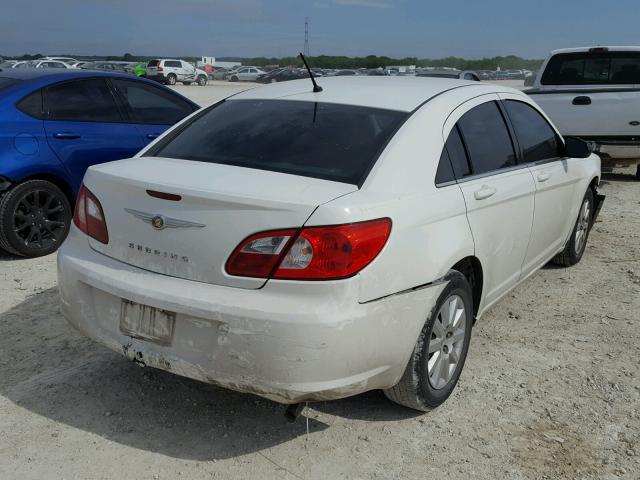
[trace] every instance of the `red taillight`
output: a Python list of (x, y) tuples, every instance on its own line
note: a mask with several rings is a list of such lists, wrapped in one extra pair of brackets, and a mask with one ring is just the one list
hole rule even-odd
[(159, 65), (157, 67), (157, 72), (163, 72), (163, 67)]
[(80, 189), (77, 199), (74, 215), (74, 223), (82, 232), (104, 244), (108, 244), (109, 238), (104, 213), (101, 204), (92, 192), (86, 188), (83, 183)]
[(245, 240), (238, 246), (229, 259), (226, 269), (230, 275), (295, 280), (325, 280), (346, 278), (355, 275), (373, 261), (385, 245), (391, 230), (391, 220), (387, 218), (370, 221), (343, 225), (303, 228), (299, 233), (295, 230), (281, 230), (265, 232), (253, 235)]

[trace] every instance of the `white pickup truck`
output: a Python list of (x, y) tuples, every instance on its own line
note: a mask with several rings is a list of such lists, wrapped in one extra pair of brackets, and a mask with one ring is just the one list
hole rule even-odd
[(600, 155), (605, 169), (620, 166), (636, 165), (636, 176), (640, 181), (640, 47), (589, 47), (554, 50), (544, 63), (533, 85), (533, 89), (526, 91), (543, 109), (564, 136), (577, 136), (594, 144), (594, 151)]

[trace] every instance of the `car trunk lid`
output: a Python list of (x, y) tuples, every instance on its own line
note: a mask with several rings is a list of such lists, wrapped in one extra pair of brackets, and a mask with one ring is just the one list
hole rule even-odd
[[(244, 288), (259, 288), (266, 283), (264, 279), (234, 277), (225, 273), (225, 263), (236, 246), (249, 235), (271, 229), (301, 227), (317, 206), (357, 190), (355, 185), (268, 171), (225, 165), (156, 157), (142, 157), (95, 166), (89, 169), (84, 181), (87, 188), (93, 192), (102, 204), (109, 234), (109, 243), (105, 245), (93, 239), (88, 239), (92, 248), (110, 257), (146, 270), (166, 275), (208, 283)], [(177, 196), (169, 199), (158, 198), (157, 193)]]

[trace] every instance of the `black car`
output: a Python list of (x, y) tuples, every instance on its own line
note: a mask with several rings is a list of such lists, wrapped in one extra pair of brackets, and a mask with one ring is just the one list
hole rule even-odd
[(281, 68), (283, 69), (272, 70), (272, 71), (258, 77), (256, 80), (259, 83), (273, 83), (300, 79), (304, 78), (308, 78), (308, 74), (306, 70), (301, 69)]

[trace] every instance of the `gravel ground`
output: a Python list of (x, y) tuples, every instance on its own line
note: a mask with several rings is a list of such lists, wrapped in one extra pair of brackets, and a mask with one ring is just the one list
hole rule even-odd
[[(282, 406), (253, 396), (236, 393), (150, 369), (143, 369), (77, 334), (60, 315), (56, 289), (55, 256), (29, 260), (0, 255), (0, 479), (172, 479), (176, 478), (263, 479), (410, 479), (443, 475), (453, 479), (638, 479), (640, 470), (640, 257), (640, 187), (627, 170), (604, 176), (603, 192), (609, 197), (593, 230), (583, 262), (569, 269), (546, 266), (500, 302), (476, 325), (466, 366), (457, 389), (446, 405), (428, 414), (420, 414), (393, 404), (377, 391), (338, 401), (310, 405), (296, 424), (285, 423)], [(178, 89), (209, 91), (206, 101), (235, 87), (229, 84)]]

